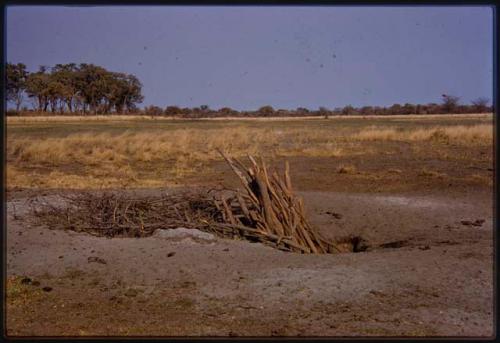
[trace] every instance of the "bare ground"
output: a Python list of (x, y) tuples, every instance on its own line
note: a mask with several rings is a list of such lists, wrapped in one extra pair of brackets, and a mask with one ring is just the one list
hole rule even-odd
[(492, 192), (485, 187), (469, 186), (466, 191), (449, 192), (439, 188), (423, 192), (359, 193), (312, 191), (302, 192), (311, 222), (329, 236), (360, 235), (369, 247), (364, 252), (329, 255), (304, 255), (283, 252), (257, 243), (218, 239), (208, 240), (149, 238), (99, 238), (88, 235), (29, 226), (26, 222), (26, 191), (10, 192), (8, 200), (7, 252), (8, 293), (7, 310), (7, 333), (12, 336), (65, 335), (121, 336), (126, 335), (157, 336), (474, 336), (489, 337), (493, 335), (493, 252)]

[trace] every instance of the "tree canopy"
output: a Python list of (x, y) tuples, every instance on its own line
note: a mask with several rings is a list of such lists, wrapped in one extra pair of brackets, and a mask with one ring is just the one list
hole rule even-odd
[(6, 67), (6, 97), (7, 101), (11, 101), (15, 103), (16, 107), (16, 111), (19, 111), (20, 106), (23, 100), (23, 96), (26, 85), (28, 74), (26, 70), (26, 66), (22, 63), (14, 64), (8, 63)]
[(143, 97), (141, 93), (142, 85), (136, 76), (130, 74), (107, 71), (104, 67), (83, 63), (78, 65), (74, 63), (64, 64), (57, 64), (51, 68), (41, 66), (38, 71), (31, 73), (26, 72), (24, 64), (15, 64), (8, 63), (6, 68), (7, 84), (7, 100), (15, 102), (17, 112), (22, 101), (22, 95), (27, 94), (33, 101), (36, 111), (45, 112), (49, 110), (53, 113), (58, 112), (105, 114), (114, 112), (119, 113), (137, 111), (137, 105), (143, 101)]

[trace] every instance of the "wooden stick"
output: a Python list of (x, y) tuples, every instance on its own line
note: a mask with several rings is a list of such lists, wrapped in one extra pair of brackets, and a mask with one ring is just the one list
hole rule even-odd
[(221, 200), (221, 201), (226, 212), (228, 218), (231, 223), (231, 224), (236, 225), (237, 223), (230, 208), (226, 202), (225, 198), (223, 196)]

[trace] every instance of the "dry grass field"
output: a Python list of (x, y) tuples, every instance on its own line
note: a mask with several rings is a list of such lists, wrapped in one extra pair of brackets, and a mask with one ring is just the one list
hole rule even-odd
[[(363, 160), (375, 160), (363, 176), (375, 176), (385, 171), (384, 166), (377, 166), (381, 161), (390, 160), (393, 170), (401, 170), (402, 177), (408, 175), (404, 163), (406, 159), (416, 160), (423, 156), (435, 159), (450, 165), (459, 159), (467, 169), (467, 163), (474, 163), (476, 159), (487, 162), (492, 148), (493, 132), (491, 118), (483, 115), (470, 115), (456, 118), (444, 116), (431, 120), (412, 117), (407, 119), (381, 118), (317, 119), (288, 122), (284, 120), (278, 121), (192, 121), (152, 123), (147, 119), (143, 122), (117, 121), (80, 121), (75, 126), (74, 121), (61, 122), (59, 118), (53, 122), (35, 119), (31, 122), (14, 120), (8, 124), (7, 137), (7, 173), (8, 187), (74, 188), (145, 187), (171, 186), (185, 182), (203, 182), (217, 174), (218, 167), (222, 161), (216, 149), (221, 149), (235, 156), (260, 155), (269, 160), (278, 161), (289, 159), (295, 164), (303, 164), (310, 159), (317, 159), (311, 166), (321, 169), (324, 163), (351, 164), (363, 156)], [(461, 174), (465, 182), (478, 173)], [(404, 149), (405, 159), (397, 158)], [(481, 151), (478, 157), (474, 155), (474, 151)], [(426, 166), (431, 169), (438, 166)]]
[[(12, 117), (7, 120), (7, 189), (8, 225), (7, 248), (7, 328), (9, 335), (134, 336), (457, 336), (490, 337), (493, 331), (493, 119), (491, 114), (461, 115), (264, 119), (189, 120), (135, 117)], [(295, 191), (303, 198), (310, 223), (328, 237), (360, 236), (368, 249), (361, 252), (320, 255), (283, 252), (261, 244), (231, 239), (190, 237), (102, 238), (79, 232), (56, 230), (31, 223), (29, 201), (32, 196), (60, 203), (63, 195), (85, 190), (151, 195), (199, 187), (239, 187), (239, 180), (217, 152), (218, 148), (246, 162), (246, 154), (262, 157), (271, 168), (281, 171), (288, 160)]]

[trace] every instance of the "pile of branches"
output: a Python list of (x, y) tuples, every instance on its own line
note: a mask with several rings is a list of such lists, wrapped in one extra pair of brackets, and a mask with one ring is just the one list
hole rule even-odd
[(131, 198), (121, 194), (106, 192), (98, 194), (88, 192), (64, 197), (67, 206), (63, 207), (45, 202), (32, 207), (32, 211), (38, 222), (51, 228), (66, 229), (102, 236), (113, 237), (117, 236), (138, 237), (150, 236), (156, 229), (174, 229), (180, 227), (191, 228), (213, 233), (221, 237), (239, 238), (262, 243), (287, 251), (306, 253), (332, 253), (346, 251), (345, 242), (336, 242), (327, 240), (306, 221), (303, 201), (294, 195), (289, 173), (289, 166), (286, 162), (284, 174), (281, 178), (276, 172), (269, 173), (263, 159), (260, 164), (251, 156), (247, 156), (252, 166), (246, 167), (237, 158), (232, 158), (219, 151), (243, 185), (244, 191), (236, 190), (211, 190), (168, 194), (158, 197)]
[(242, 236), (252, 238), (265, 243), (269, 243), (283, 250), (305, 253), (332, 253), (342, 251), (342, 243), (327, 240), (306, 221), (304, 207), (302, 199), (294, 195), (291, 182), (288, 162), (285, 163), (284, 175), (280, 177), (275, 171), (270, 174), (267, 169), (265, 162), (261, 159), (260, 165), (252, 156), (248, 155), (251, 166), (247, 167), (238, 160), (219, 151), (243, 185), (245, 193), (236, 192), (230, 199), (221, 198), (215, 202), (222, 215), (227, 227), (233, 230), (239, 230)]
[(149, 197), (145, 196), (134, 198), (126, 195), (109, 192), (104, 192), (99, 194), (87, 192), (69, 195), (58, 195), (64, 200), (65, 206), (59, 206), (53, 202), (46, 201), (36, 198), (31, 203), (31, 211), (37, 224), (45, 225), (52, 229), (62, 229), (88, 233), (96, 236), (117, 237), (144, 237), (152, 235), (156, 229), (174, 229), (180, 227), (203, 229), (209, 230), (204, 223), (221, 221), (221, 215), (218, 210), (209, 191), (203, 192), (186, 192), (171, 194), (166, 194), (159, 197)]

